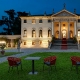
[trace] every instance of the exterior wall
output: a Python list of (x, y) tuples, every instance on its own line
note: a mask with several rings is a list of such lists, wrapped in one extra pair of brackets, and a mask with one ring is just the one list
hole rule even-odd
[[(45, 17), (42, 17), (38, 18), (26, 18), (27, 22), (28, 23), (24, 23), (23, 20), (25, 19), (22, 19), (22, 23), (21, 34), (21, 38), (23, 42), (22, 45), (22, 47), (27, 47), (27, 48), (31, 47), (34, 48), (32, 47), (40, 48), (44, 47), (42, 48), (47, 48), (48, 46), (48, 40), (51, 41), (51, 36), (49, 39), (48, 34), (48, 29), (52, 29), (52, 28), (51, 24), (52, 26), (51, 22), (49, 23), (48, 24), (48, 19), (50, 19), (50, 16), (49, 18)], [(32, 32), (33, 28), (36, 32), (36, 36), (34, 39), (32, 36)], [(23, 37), (24, 31), (25, 28), (27, 31), (27, 37)], [(39, 30), (42, 29), (42, 36), (40, 39), (39, 34)], [(35, 19), (36, 21), (36, 23), (32, 23), (32, 19)], [(42, 19), (42, 23), (39, 23), (39, 19)], [(35, 44), (33, 47), (32, 42), (33, 40), (35, 43)], [(24, 42), (25, 40), (27, 44), (25, 45), (24, 46)], [(40, 46), (39, 42), (42, 41), (42, 43)]]

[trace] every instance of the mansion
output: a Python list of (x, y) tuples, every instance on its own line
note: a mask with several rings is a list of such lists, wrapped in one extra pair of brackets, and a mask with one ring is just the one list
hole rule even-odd
[(80, 17), (74, 10), (74, 13), (70, 12), (65, 9), (64, 9), (60, 11), (59, 12), (54, 14), (54, 13), (49, 15), (48, 16), (45, 12), (44, 15), (37, 15), (31, 16), (31, 15), (23, 17), (19, 17), (21, 18), (21, 35), (22, 45), (23, 47), (32, 48), (34, 47), (39, 48), (37, 47), (42, 48), (47, 48), (48, 46), (48, 41), (49, 43), (52, 39), (52, 35), (53, 36), (56, 38), (61, 39), (65, 38), (67, 39), (75, 37), (77, 38), (79, 44), (80, 34)]
[[(49, 44), (50, 41), (51, 43), (52, 37), (58, 38), (56, 39), (61, 39), (65, 38), (67, 39), (75, 37), (76, 37), (79, 45), (80, 41), (80, 15), (75, 13), (77, 12), (74, 9), (74, 13), (70, 12), (64, 8), (64, 9), (56, 13), (54, 13), (54, 10), (52, 14), (47, 15), (45, 11), (44, 15), (33, 15), (23, 16), (19, 17), (21, 18), (21, 35), (17, 35), (7, 36), (7, 38), (11, 39), (11, 43), (10, 41), (11, 46), (10, 47), (13, 47), (13, 45), (14, 47), (13, 40), (17, 38), (21, 38), (22, 44), (21, 42), (21, 47), (24, 48), (48, 48)], [(6, 46), (8, 47), (10, 46)]]

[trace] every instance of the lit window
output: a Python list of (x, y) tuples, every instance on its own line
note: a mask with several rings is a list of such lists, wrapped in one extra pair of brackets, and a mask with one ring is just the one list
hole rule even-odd
[(32, 23), (36, 23), (36, 20), (34, 19), (32, 19)]
[(24, 45), (26, 45), (26, 42), (24, 42)]
[(39, 23), (42, 23), (42, 19), (41, 20), (40, 18)]
[(39, 42), (40, 46), (42, 43), (41, 39)]
[(78, 30), (78, 35), (80, 38), (80, 30)]
[(51, 30), (49, 28), (48, 33), (48, 37), (51, 37)]
[(42, 30), (39, 30), (39, 37), (42, 37)]
[(24, 20), (24, 23), (27, 23), (27, 20)]
[(35, 41), (32, 41), (32, 45), (35, 45)]
[(27, 37), (27, 30), (24, 30), (24, 32), (23, 37)]
[(32, 37), (36, 37), (36, 33), (35, 30), (32, 30)]

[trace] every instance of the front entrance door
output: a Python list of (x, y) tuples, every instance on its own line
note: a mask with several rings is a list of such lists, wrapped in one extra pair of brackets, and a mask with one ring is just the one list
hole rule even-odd
[(66, 38), (66, 30), (63, 30), (62, 33), (62, 38)]

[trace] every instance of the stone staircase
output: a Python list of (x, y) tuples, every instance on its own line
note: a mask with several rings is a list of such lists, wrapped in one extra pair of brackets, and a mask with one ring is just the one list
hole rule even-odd
[[(52, 43), (51, 49), (59, 49), (60, 51), (62, 43), (62, 39), (55, 39), (53, 45)], [(71, 39), (67, 39), (67, 49), (78, 49), (78, 47), (77, 43), (73, 43), (73, 40)]]

